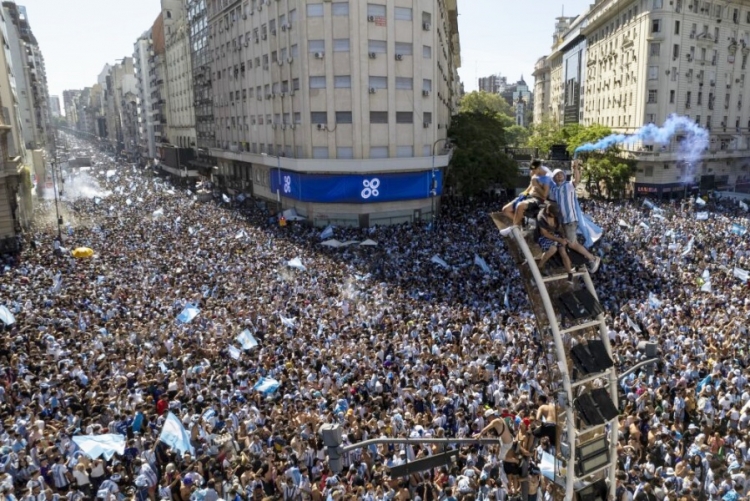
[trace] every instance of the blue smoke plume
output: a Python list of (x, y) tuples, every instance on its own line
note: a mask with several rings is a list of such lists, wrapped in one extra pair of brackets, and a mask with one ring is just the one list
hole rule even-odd
[(678, 133), (684, 134), (684, 138), (677, 146), (677, 160), (686, 163), (685, 173), (682, 182), (691, 182), (694, 175), (695, 164), (700, 160), (703, 153), (709, 144), (709, 132), (689, 118), (672, 114), (660, 128), (653, 124), (649, 124), (643, 127), (635, 133), (630, 135), (620, 134), (613, 134), (601, 139), (594, 143), (585, 144), (575, 149), (574, 158), (581, 152), (586, 152), (598, 150), (605, 150), (615, 145), (629, 145), (640, 141), (662, 145), (669, 144), (672, 138)]

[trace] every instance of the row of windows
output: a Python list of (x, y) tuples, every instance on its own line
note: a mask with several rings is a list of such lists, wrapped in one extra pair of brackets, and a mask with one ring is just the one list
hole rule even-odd
[[(291, 119), (294, 118), (294, 124), (302, 124), (301, 113), (295, 111), (294, 115), (290, 113), (278, 114), (253, 115), (241, 117), (234, 117), (218, 118), (217, 123), (219, 127), (232, 128), (245, 126), (246, 130), (249, 125), (282, 124), (291, 125)], [(389, 124), (389, 112), (385, 111), (370, 111), (370, 124)], [(319, 124), (328, 124), (328, 113), (324, 111), (313, 111), (310, 115), (310, 123), (314, 125)], [(335, 114), (335, 124), (353, 124), (352, 111), (337, 111)], [(414, 112), (396, 112), (395, 116), (397, 124), (414, 124)], [(425, 112), (423, 115), (423, 124), (432, 124), (432, 112)]]
[[(300, 146), (294, 147), (287, 145), (278, 145), (259, 143), (243, 143), (238, 146), (241, 151), (257, 154), (261, 154), (265, 153), (271, 155), (279, 154), (291, 158), (303, 158), (304, 147)], [(390, 153), (388, 146), (372, 146), (369, 150), (369, 159), (382, 159), (389, 158)], [(396, 158), (409, 158), (415, 156), (414, 145), (405, 145), (403, 146), (396, 146)], [(326, 146), (317, 146), (312, 148), (312, 158), (317, 159), (326, 159), (330, 158), (330, 149)], [(354, 159), (354, 149), (351, 147), (337, 147), (335, 151), (337, 159)], [(422, 156), (428, 157), (432, 155), (432, 149), (430, 145), (423, 145)], [(229, 143), (225, 141), (224, 145), (227, 150), (229, 147)]]

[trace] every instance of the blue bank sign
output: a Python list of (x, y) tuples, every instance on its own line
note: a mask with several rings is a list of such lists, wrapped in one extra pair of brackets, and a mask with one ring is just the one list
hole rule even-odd
[[(311, 174), (283, 170), (272, 169), (270, 173), (271, 181), (271, 191), (279, 190), (284, 197), (306, 202), (333, 203), (373, 203), (430, 198), (433, 182), (433, 171), (427, 171), (412, 173), (385, 173), (363, 175)], [(435, 195), (441, 195), (443, 188), (443, 176), (440, 170), (434, 171), (436, 186)]]

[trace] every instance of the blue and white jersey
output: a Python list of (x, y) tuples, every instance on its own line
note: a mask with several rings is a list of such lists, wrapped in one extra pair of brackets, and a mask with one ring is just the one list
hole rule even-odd
[(571, 182), (567, 181), (560, 185), (554, 184), (550, 191), (550, 199), (554, 200), (559, 206), (564, 225), (565, 224), (573, 223), (578, 221), (576, 206), (576, 194), (575, 187)]

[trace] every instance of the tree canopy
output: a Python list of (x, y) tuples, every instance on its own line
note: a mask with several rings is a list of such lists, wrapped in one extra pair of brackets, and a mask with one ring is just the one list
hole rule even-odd
[(446, 182), (450, 186), (456, 189), (462, 196), (473, 196), (494, 185), (511, 186), (517, 171), (516, 163), (503, 152), (507, 144), (505, 128), (500, 118), (494, 112), (472, 112), (462, 112), (453, 117), (448, 135), (454, 146), (454, 151)]

